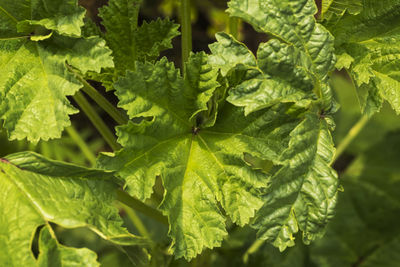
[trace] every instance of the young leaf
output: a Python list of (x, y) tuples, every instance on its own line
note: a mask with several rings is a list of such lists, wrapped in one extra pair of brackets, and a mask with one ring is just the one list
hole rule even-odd
[(202, 110), (207, 109), (207, 103), (211, 98), (211, 93), (218, 85), (213, 81), (212, 68), (207, 63), (207, 57), (204, 53), (192, 54), (186, 68), (185, 80), (180, 76), (178, 71), (165, 58), (155, 64), (145, 63), (137, 63), (135, 72), (128, 72), (127, 77), (121, 79), (115, 85), (117, 95), (120, 100), (119, 105), (128, 111), (130, 118), (145, 118), (138, 124), (132, 122), (117, 129), (118, 139), (124, 148), (114, 155), (102, 155), (99, 159), (99, 165), (104, 168), (118, 171), (119, 176), (126, 181), (125, 189), (131, 194), (143, 200), (151, 196), (157, 175), (162, 178), (165, 194), (160, 209), (170, 220), (170, 235), (173, 240), (175, 256), (191, 259), (201, 252), (205, 247), (211, 248), (219, 245), (226, 234), (224, 219), (218, 205), (222, 207), (235, 223), (245, 225), (263, 203), (261, 196), (268, 184), (268, 176), (259, 170), (255, 170), (244, 161), (244, 153), (272, 161), (276, 160), (288, 144), (289, 134), (298, 122), (296, 110), (292, 110), (290, 105), (279, 106), (245, 117), (242, 110), (227, 104), (223, 107), (215, 124), (201, 124), (204, 120)]
[(209, 61), (217, 67), (221, 66), (221, 73), (224, 74), (238, 66), (247, 71), (247, 75), (239, 85), (230, 90), (229, 94), (228, 101), (237, 106), (241, 106), (245, 107), (245, 113), (248, 114), (254, 111), (268, 107), (281, 102), (296, 102), (301, 105), (300, 101), (311, 98), (313, 94), (313, 77), (305, 67), (300, 64), (306, 60), (301, 52), (292, 46), (274, 40), (260, 45), (257, 55), (258, 59), (257, 61), (252, 53), (242, 44), (237, 41), (231, 36), (225, 33), (220, 33), (216, 35), (218, 42), (210, 46), (213, 55)]
[[(107, 6), (101, 7), (99, 15), (102, 19), (102, 23), (106, 29), (106, 33), (104, 37), (108, 46), (112, 49), (114, 58), (116, 72), (117, 76), (124, 75), (127, 70), (134, 70), (136, 60), (155, 60), (163, 50), (172, 48), (171, 40), (179, 35), (178, 28), (180, 26), (167, 19), (163, 20), (159, 19), (150, 23), (144, 22), (139, 28), (138, 23), (138, 16), (140, 5), (143, 0), (110, 0)], [(106, 73), (102, 74), (107, 77)]]
[(90, 70), (99, 72), (102, 67), (112, 67), (113, 63), (110, 55), (111, 51), (105, 46), (105, 42), (97, 37), (75, 39), (54, 34), (51, 38), (38, 42), (31, 41), (27, 38), (13, 38), (0, 41), (0, 66), (2, 70), (0, 74), (0, 118), (4, 120), (4, 128), (8, 130), (10, 139), (21, 139), (25, 138), (34, 143), (41, 139), (46, 140), (60, 137), (63, 129), (70, 125), (69, 115), (78, 112), (69, 102), (66, 96), (75, 94), (82, 86), (78, 80), (69, 72), (65, 62), (85, 72)]
[(259, 237), (270, 242), (282, 251), (286, 248), (294, 245), (294, 234), (301, 230), (303, 234), (303, 241), (307, 244), (324, 234), (327, 222), (332, 218), (336, 201), (338, 181), (336, 172), (330, 167), (335, 151), (327, 123), (314, 114), (308, 113), (303, 121), (292, 131), (289, 146), (281, 156), (281, 160), (284, 164), (280, 170), (273, 175), (270, 186), (266, 195), (265, 203), (256, 216), (253, 226), (258, 229)]
[[(258, 31), (269, 34), (273, 37), (277, 39), (266, 43), (261, 49), (270, 49), (272, 53), (268, 52), (261, 57), (268, 55), (265, 59), (266, 68), (269, 68), (268, 64), (272, 65), (272, 75), (277, 75), (276, 71), (281, 68), (290, 70), (290, 76), (299, 72), (301, 73), (307, 70), (312, 76), (315, 94), (324, 101), (325, 109), (331, 109), (333, 105), (330, 87), (328, 81), (328, 73), (333, 70), (335, 64), (334, 47), (334, 40), (330, 33), (320, 24), (316, 23), (314, 16), (317, 12), (317, 8), (314, 0), (300, 0), (296, 1), (284, 0), (278, 2), (269, 0), (257, 0), (253, 1), (245, 0), (231, 0), (228, 4), (229, 8), (228, 11), (231, 16), (238, 17), (249, 23)], [(272, 91), (282, 91), (282, 86), (274, 90), (273, 86), (277, 83), (273, 83), (266, 88), (261, 85), (261, 93), (267, 91), (267, 96)], [(279, 58), (284, 62), (280, 63), (275, 56), (274, 51), (278, 54), (288, 52), (288, 58)], [(249, 92), (242, 92), (246, 88), (244, 85), (242, 90), (237, 90), (236, 94), (241, 94), (245, 95)], [(297, 66), (301, 66), (304, 70), (296, 70)], [(295, 78), (300, 78), (305, 74), (301, 74)], [(293, 89), (284, 89), (292, 92)], [(263, 102), (261, 106), (266, 105)], [(281, 41), (281, 45), (277, 40)]]
[[(0, 186), (2, 193), (0, 200), (1, 219), (0, 224), (0, 247), (4, 250), (0, 254), (0, 266), (35, 266), (35, 260), (31, 252), (31, 246), (32, 238), (39, 226), (52, 222), (66, 228), (88, 227), (103, 238), (115, 243), (123, 245), (131, 245), (143, 243), (144, 239), (131, 235), (122, 225), (122, 221), (118, 214), (118, 210), (114, 207), (116, 184), (106, 179), (109, 175), (97, 170), (92, 170), (69, 165), (65, 168), (71, 171), (74, 167), (76, 176), (70, 177), (46, 175), (46, 170), (53, 170), (52, 161), (41, 160), (41, 166), (42, 173), (21, 169), (12, 162), (28, 162), (25, 157), (31, 158), (31, 153), (22, 153), (9, 156), (9, 160), (0, 159)], [(98, 172), (97, 178), (86, 178), (86, 173), (90, 177), (94, 172)], [(62, 168), (62, 163), (58, 163), (58, 167)], [(21, 165), (27, 168), (30, 164)], [(33, 161), (30, 165), (36, 165)], [(41, 157), (36, 155), (37, 159)]]
[(0, 38), (6, 38), (18, 36), (25, 36), (31, 32), (40, 31), (42, 27), (49, 30), (53, 30), (62, 35), (78, 37), (81, 36), (81, 28), (83, 25), (83, 21), (85, 14), (85, 9), (78, 6), (78, 0), (44, 0), (40, 1), (30, 0), (5, 0), (0, 3)]
[(40, 253), (38, 259), (37, 266), (42, 267), (56, 266), (69, 267), (81, 266), (90, 267), (97, 267), (101, 265), (96, 261), (97, 256), (95, 252), (85, 248), (74, 248), (66, 247), (58, 243), (56, 239), (51, 235), (50, 231), (52, 231), (49, 226), (46, 226), (41, 229), (39, 237), (39, 247)]
[(362, 110), (366, 114), (371, 115), (380, 110), (383, 100), (387, 100), (396, 112), (400, 114), (400, 78), (398, 74), (399, 70), (399, 48), (398, 43), (400, 39), (400, 16), (398, 11), (400, 6), (400, 1), (392, 0), (385, 0), (379, 1), (367, 0), (363, 2), (363, 10), (359, 15), (346, 14), (336, 23), (335, 27), (328, 25), (330, 30), (336, 39), (335, 43), (339, 57), (339, 63), (338, 68), (344, 68), (348, 69), (357, 86)]

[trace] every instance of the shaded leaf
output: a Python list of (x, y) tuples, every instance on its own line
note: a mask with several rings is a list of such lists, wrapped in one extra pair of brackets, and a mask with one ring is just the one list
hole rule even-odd
[[(103, 178), (93, 178), (87, 179), (84, 175), (77, 177), (51, 176), (41, 174), (31, 171), (22, 169), (6, 160), (1, 159), (0, 164), (0, 186), (2, 193), (0, 200), (0, 230), (0, 246), (2, 250), (0, 257), (0, 266), (32, 266), (36, 263), (31, 250), (32, 238), (39, 226), (52, 222), (66, 228), (88, 227), (103, 238), (117, 244), (126, 245), (143, 244), (144, 240), (128, 233), (126, 229), (122, 227), (122, 221), (118, 214), (118, 210), (113, 205), (117, 185)], [(19, 154), (20, 159), (16, 156), (10, 156), (11, 161), (25, 162), (24, 154)], [(47, 161), (48, 167), (43, 169), (52, 169), (52, 161)], [(81, 167), (81, 174), (85, 173), (84, 168)]]

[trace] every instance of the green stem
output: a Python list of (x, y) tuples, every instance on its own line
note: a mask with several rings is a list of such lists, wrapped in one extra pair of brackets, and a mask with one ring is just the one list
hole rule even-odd
[(150, 235), (147, 229), (134, 210), (128, 206), (122, 203), (120, 205), (122, 206), (128, 217), (136, 228), (138, 230), (139, 234), (150, 239)]
[(369, 117), (365, 116), (362, 116), (357, 123), (353, 126), (337, 148), (333, 161), (334, 162), (338, 159), (347, 148), (358, 135), (364, 127), (365, 127), (369, 120)]
[(92, 99), (108, 114), (119, 124), (122, 125), (127, 123), (128, 119), (126, 115), (119, 110), (113, 105), (102, 95), (92, 86), (80, 75), (74, 70), (71, 66), (67, 65), (68, 68), (83, 85), (84, 87), (81, 89)]
[(105, 140), (110, 146), (114, 151), (119, 150), (120, 146), (117, 142), (115, 137), (113, 134), (101, 118), (96, 112), (87, 100), (83, 94), (79, 91), (78, 91), (73, 98), (77, 103), (81, 109), (87, 116)]
[(81, 151), (85, 156), (92, 166), (94, 166), (96, 163), (96, 157), (89, 147), (76, 130), (75, 127), (71, 126), (69, 127), (67, 127), (66, 130), (68, 134), (79, 148), (80, 148)]
[(246, 263), (247, 263), (250, 255), (253, 254), (258, 251), (265, 242), (265, 240), (257, 239), (247, 250), (243, 256), (243, 262)]
[(229, 33), (236, 39), (238, 39), (239, 27), (239, 18), (234, 17), (230, 17), (229, 20)]
[(188, 60), (190, 53), (192, 49), (192, 44), (191, 13), (191, 0), (181, 0), (181, 20), (182, 42), (182, 69), (186, 68), (185, 67), (185, 64)]
[(147, 205), (142, 202), (131, 196), (127, 193), (121, 190), (117, 190), (117, 199), (122, 203), (137, 211), (138, 211), (149, 217), (154, 219), (159, 222), (163, 224), (168, 225), (168, 219), (159, 211)]

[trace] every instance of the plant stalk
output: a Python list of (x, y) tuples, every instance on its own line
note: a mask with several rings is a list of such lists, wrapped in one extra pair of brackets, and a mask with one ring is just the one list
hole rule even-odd
[(146, 227), (137, 215), (136, 213), (133, 209), (126, 205), (122, 203), (121, 202), (121, 207), (123, 208), (127, 215), (130, 220), (142, 236), (150, 239), (150, 235)]
[(75, 143), (80, 149), (92, 166), (94, 166), (96, 163), (96, 157), (89, 147), (88, 146), (85, 141), (84, 141), (76, 130), (75, 127), (71, 126), (66, 128), (66, 131)]
[(168, 219), (159, 211), (147, 205), (135, 198), (131, 196), (127, 193), (126, 192), (121, 190), (117, 190), (117, 200), (131, 208), (142, 213), (147, 216), (165, 225), (168, 225)]
[(78, 91), (73, 97), (76, 102), (79, 106), (96, 128), (105, 140), (110, 146), (114, 151), (118, 150), (122, 147), (118, 144), (115, 137), (111, 131), (90, 104), (85, 97), (82, 92)]
[(350, 129), (348, 133), (342, 141), (337, 148), (333, 161), (334, 162), (338, 159), (352, 142), (358, 135), (366, 125), (368, 122), (370, 118), (364, 115), (363, 115), (355, 125)]
[(128, 121), (128, 117), (123, 113), (119, 110), (112, 104), (102, 95), (91, 85), (79, 74), (74, 70), (71, 66), (67, 65), (69, 71), (73, 73), (77, 79), (81, 82), (84, 87), (81, 89), (94, 101), (109, 115), (119, 124), (122, 125), (127, 123)]
[(191, 0), (181, 0), (181, 8), (180, 12), (181, 22), (182, 42), (181, 40), (182, 48), (182, 68), (184, 71), (185, 67), (185, 63), (189, 60), (190, 53), (192, 50), (192, 39), (191, 18)]
[(239, 31), (239, 18), (234, 17), (230, 17), (229, 20), (229, 33), (236, 39), (238, 39)]
[(248, 248), (243, 256), (243, 261), (244, 263), (248, 263), (249, 256), (252, 254), (253, 254), (259, 250), (261, 246), (265, 243), (265, 240), (259, 239), (258, 239)]

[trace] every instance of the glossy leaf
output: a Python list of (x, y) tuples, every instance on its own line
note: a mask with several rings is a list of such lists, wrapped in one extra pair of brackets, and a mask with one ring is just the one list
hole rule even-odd
[(294, 236), (299, 230), (303, 232), (303, 241), (307, 244), (314, 240), (323, 236), (328, 221), (333, 217), (338, 185), (337, 173), (330, 167), (335, 151), (328, 126), (324, 120), (320, 120), (316, 115), (309, 113), (305, 118), (291, 133), (291, 139), (288, 147), (281, 156), (281, 160), (284, 164), (280, 170), (275, 173), (271, 179), (271, 184), (266, 195), (265, 203), (256, 216), (253, 226), (258, 229), (259, 238), (267, 240), (282, 251), (286, 248), (294, 245)]
[[(250, 110), (257, 106), (261, 108), (269, 105), (265, 103), (253, 103), (254, 99), (263, 99), (266, 103), (270, 97), (279, 101), (280, 96), (287, 94), (290, 101), (299, 100), (303, 88), (308, 88), (309, 79), (313, 82), (315, 95), (324, 101), (325, 109), (332, 109), (333, 103), (328, 78), (329, 72), (333, 70), (335, 62), (333, 37), (322, 25), (316, 22), (314, 15), (318, 12), (314, 0), (282, 1), (260, 0), (252, 1), (232, 0), (228, 3), (230, 16), (238, 17), (249, 23), (258, 31), (268, 34), (274, 38), (259, 48), (259, 60), (265, 62), (261, 72), (268, 74), (267, 82), (242, 86), (231, 93), (234, 100), (238, 97), (243, 100), (240, 105), (252, 106)], [(293, 93), (298, 84), (302, 84), (297, 93)], [(276, 80), (281, 81), (283, 77), (283, 81), (278, 88)], [(258, 97), (254, 97), (254, 91), (260, 91)], [(304, 72), (309, 73), (305, 77)], [(286, 77), (285, 72), (289, 73)]]
[[(66, 228), (88, 227), (103, 238), (117, 244), (126, 245), (143, 244), (144, 240), (128, 233), (126, 229), (122, 227), (122, 221), (118, 214), (118, 210), (114, 207), (116, 184), (99, 175), (98, 178), (86, 178), (86, 174), (93, 173), (93, 170), (87, 170), (81, 167), (75, 167), (77, 173), (82, 174), (74, 177), (54, 176), (46, 175), (23, 169), (4, 159), (0, 159), (0, 186), (2, 193), (0, 200), (0, 215), (0, 246), (3, 250), (0, 254), (0, 266), (32, 266), (36, 263), (31, 250), (32, 238), (39, 226), (52, 222)], [(15, 162), (26, 162), (25, 156), (30, 157), (30, 153), (11, 156), (10, 161)], [(47, 169), (52, 170), (51, 162), (43, 160), (42, 167), (47, 163)], [(31, 165), (35, 169), (35, 162), (21, 166), (27, 167)]]
[(244, 161), (244, 152), (263, 159), (276, 160), (287, 144), (290, 132), (298, 122), (297, 116), (300, 111), (291, 108), (289, 104), (275, 107), (245, 117), (242, 110), (227, 104), (222, 108), (214, 125), (204, 125), (204, 114), (198, 112), (207, 108), (213, 90), (218, 86), (215, 82), (212, 69), (207, 63), (207, 56), (203, 53), (192, 55), (186, 67), (186, 79), (182, 78), (177, 70), (165, 58), (155, 64), (145, 63), (137, 63), (135, 72), (128, 72), (127, 76), (115, 84), (120, 106), (128, 111), (130, 118), (146, 118), (139, 124), (131, 122), (124, 126), (117, 128), (118, 140), (124, 148), (114, 155), (102, 155), (99, 160), (99, 165), (104, 168), (117, 171), (120, 177), (126, 181), (125, 189), (131, 194), (143, 200), (147, 199), (152, 193), (156, 177), (161, 176), (165, 190), (164, 198), (159, 208), (168, 217), (175, 256), (190, 259), (194, 257), (207, 247), (211, 248), (219, 245), (226, 234), (224, 217), (219, 207), (220, 204), (232, 221), (240, 225), (246, 224), (263, 202), (261, 196), (268, 184), (268, 176), (259, 170), (254, 169)]
[(363, 2), (363, 10), (359, 15), (346, 14), (330, 29), (336, 39), (336, 46), (339, 56), (339, 62), (341, 63), (338, 67), (348, 69), (356, 84), (362, 109), (365, 114), (371, 115), (380, 110), (383, 100), (388, 101), (396, 112), (400, 114), (400, 99), (399, 66), (399, 51), (398, 44), (400, 36), (399, 25), (399, 21), (400, 15), (398, 11), (400, 6), (400, 1), (392, 0), (375, 1), (371, 0), (367, 0)]
[(229, 93), (228, 101), (237, 106), (244, 106), (246, 114), (271, 106), (277, 103), (294, 102), (301, 106), (301, 101), (312, 97), (314, 85), (312, 76), (306, 68), (300, 64), (307, 59), (297, 50), (292, 46), (283, 43), (277, 40), (271, 40), (270, 42), (261, 44), (258, 50), (257, 58), (242, 44), (227, 34), (221, 33), (216, 35), (218, 42), (210, 46), (210, 48), (213, 54), (210, 60), (211, 64), (221, 68), (221, 73), (225, 74), (239, 66), (248, 71), (247, 75), (240, 84), (233, 88)]

